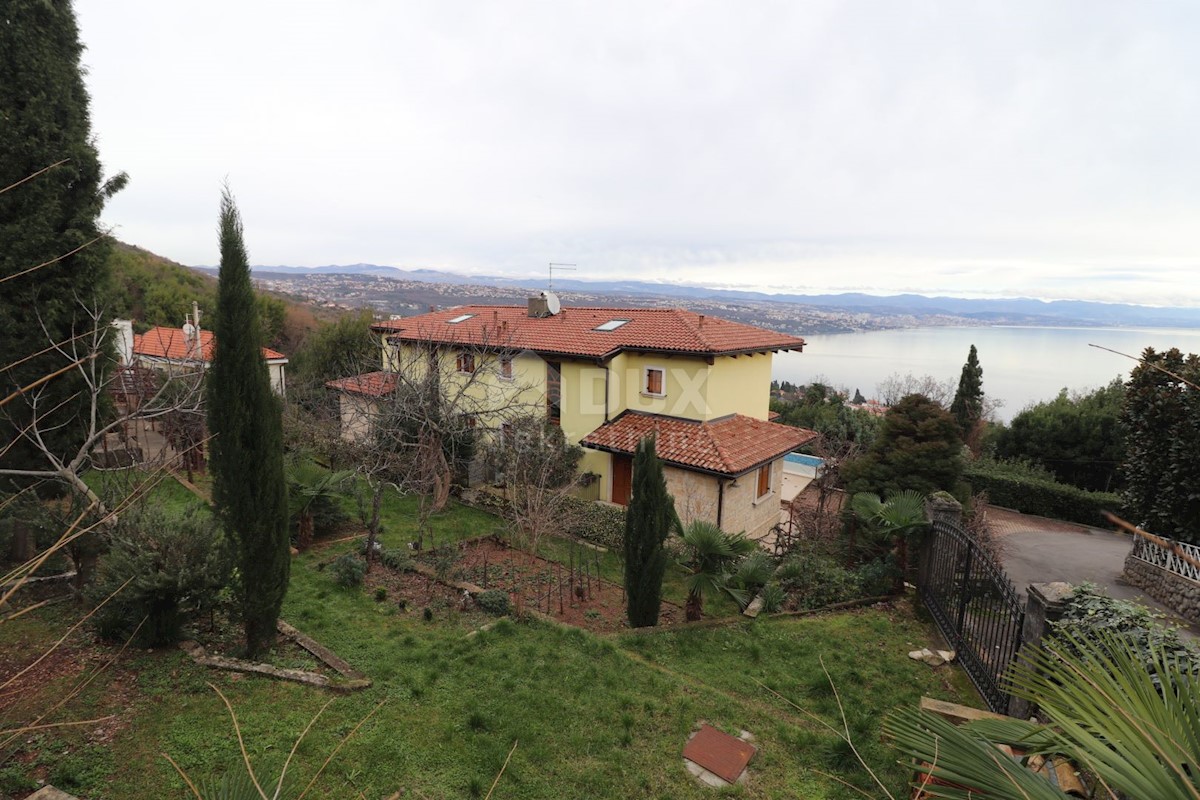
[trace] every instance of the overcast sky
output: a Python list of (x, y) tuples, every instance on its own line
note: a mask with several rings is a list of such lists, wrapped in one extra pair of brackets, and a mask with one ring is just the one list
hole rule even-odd
[(308, 265), (371, 263), (493, 274), (543, 275), (548, 261), (577, 262), (579, 278), (626, 277), (793, 291), (908, 291), (1200, 305), (1200, 2), (1064, 2), (806, 2), (390, 2), (77, 0), (96, 134), (106, 170), (127, 170), (132, 181), (104, 212), (118, 237), (187, 264), (216, 264), (219, 185), (228, 176), (242, 211), (252, 264)]

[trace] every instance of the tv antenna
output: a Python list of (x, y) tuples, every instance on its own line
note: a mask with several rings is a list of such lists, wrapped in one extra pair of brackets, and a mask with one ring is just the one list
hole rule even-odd
[(577, 264), (569, 263), (550, 262), (548, 266), (548, 283), (547, 292), (552, 292), (553, 274), (555, 270), (562, 271), (573, 271), (577, 269)]

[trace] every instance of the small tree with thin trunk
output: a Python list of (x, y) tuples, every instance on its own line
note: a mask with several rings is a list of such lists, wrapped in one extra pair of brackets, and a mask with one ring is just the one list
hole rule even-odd
[(220, 221), (220, 263), (215, 351), (207, 388), (208, 424), (212, 437), (210, 466), (213, 477), (213, 502), (219, 516), (240, 549), (242, 606), (247, 652), (254, 657), (273, 643), (277, 620), (287, 588), (290, 566), (287, 505), (282, 448), (281, 407), (272, 391), (261, 348), (261, 333), (239, 213), (228, 187), (222, 194)]
[(667, 560), (664, 543), (673, 522), (677, 520), (672, 496), (668, 493), (661, 463), (656, 454), (654, 437), (647, 437), (639, 443), (633, 461), (632, 496), (627, 510), (624, 541), (627, 614), (631, 627), (656, 626), (660, 609), (663, 577)]

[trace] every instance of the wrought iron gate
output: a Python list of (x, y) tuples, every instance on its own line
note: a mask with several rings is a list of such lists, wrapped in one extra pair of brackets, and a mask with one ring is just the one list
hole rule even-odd
[(1024, 616), (1024, 605), (1008, 577), (995, 559), (968, 534), (956, 526), (941, 520), (934, 520), (930, 534), (922, 549), (918, 575), (918, 588), (922, 600), (944, 635), (956, 652), (958, 660), (993, 711), (1003, 713), (1007, 711), (1009, 696), (1002, 687), (1001, 677), (1019, 650)]

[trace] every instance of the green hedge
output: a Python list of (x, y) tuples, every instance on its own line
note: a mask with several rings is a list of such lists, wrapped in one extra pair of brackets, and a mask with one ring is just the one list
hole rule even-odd
[(568, 502), (575, 519), (572, 532), (575, 536), (619, 553), (623, 551), (626, 512), (625, 507), (574, 498), (570, 498)]
[[(626, 513), (624, 507), (575, 498), (567, 498), (568, 509), (566, 513), (572, 517), (572, 524), (568, 531), (576, 537), (618, 552), (622, 552)], [(504, 499), (498, 495), (483, 489), (464, 493), (463, 499), (465, 503), (505, 518), (508, 516), (508, 508)]]
[(1090, 525), (1104, 525), (1102, 511), (1117, 511), (1121, 505), (1121, 497), (1115, 493), (1089, 491), (1056, 481), (1047, 473), (1020, 463), (981, 459), (967, 464), (962, 478), (970, 484), (973, 492), (986, 491), (992, 504), (1010, 508), (1026, 513)]

